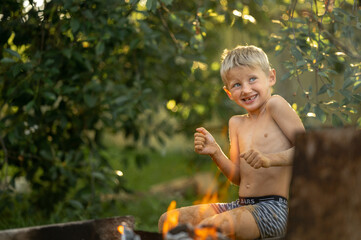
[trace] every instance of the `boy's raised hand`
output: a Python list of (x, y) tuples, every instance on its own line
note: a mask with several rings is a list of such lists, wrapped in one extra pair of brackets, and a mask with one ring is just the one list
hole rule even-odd
[(204, 128), (202, 127), (196, 129), (197, 132), (194, 135), (194, 146), (195, 152), (196, 152), (203, 155), (211, 155), (215, 154), (219, 147), (212, 135)]
[(247, 151), (241, 154), (240, 153), (240, 158), (242, 158), (251, 166), (256, 169), (258, 169), (262, 167), (266, 168), (270, 167), (270, 159), (260, 152), (254, 149), (251, 149)]

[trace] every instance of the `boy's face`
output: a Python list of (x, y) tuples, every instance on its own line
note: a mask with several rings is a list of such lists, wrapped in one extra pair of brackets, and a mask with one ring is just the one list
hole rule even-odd
[(273, 68), (267, 75), (259, 66), (252, 68), (245, 66), (241, 66), (230, 69), (227, 74), (227, 86), (224, 87), (224, 89), (231, 100), (235, 102), (240, 106), (246, 109), (248, 113), (253, 114), (258, 114), (261, 110), (271, 95), (271, 87), (275, 84), (276, 80), (275, 70)]

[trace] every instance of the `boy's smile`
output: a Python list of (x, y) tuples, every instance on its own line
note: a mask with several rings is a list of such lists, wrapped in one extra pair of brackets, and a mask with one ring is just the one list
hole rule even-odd
[(262, 110), (264, 105), (267, 101), (271, 95), (271, 87), (276, 83), (275, 71), (271, 69), (267, 77), (266, 73), (258, 66), (253, 68), (246, 66), (241, 66), (230, 69), (227, 74), (228, 84), (224, 88), (229, 98), (248, 111), (249, 114), (254, 115), (258, 115)]
[(256, 94), (257, 95), (253, 95), (253, 96), (242, 99), (246, 104), (250, 104), (254, 102), (254, 101), (258, 95)]

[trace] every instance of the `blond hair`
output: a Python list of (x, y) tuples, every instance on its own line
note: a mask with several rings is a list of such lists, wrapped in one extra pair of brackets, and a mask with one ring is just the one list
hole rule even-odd
[(222, 55), (222, 62), (220, 72), (224, 85), (227, 86), (227, 74), (229, 70), (235, 67), (244, 66), (251, 67), (249, 68), (259, 67), (268, 75), (271, 68), (266, 53), (262, 49), (252, 45), (248, 46), (238, 46), (231, 50), (225, 49)]

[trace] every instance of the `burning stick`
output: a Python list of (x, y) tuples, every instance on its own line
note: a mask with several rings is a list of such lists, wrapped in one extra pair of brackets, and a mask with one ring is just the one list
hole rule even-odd
[(121, 240), (140, 240), (142, 239), (138, 236), (140, 235), (135, 234), (133, 230), (129, 228), (124, 225), (119, 225), (117, 228), (117, 229), (121, 236)]

